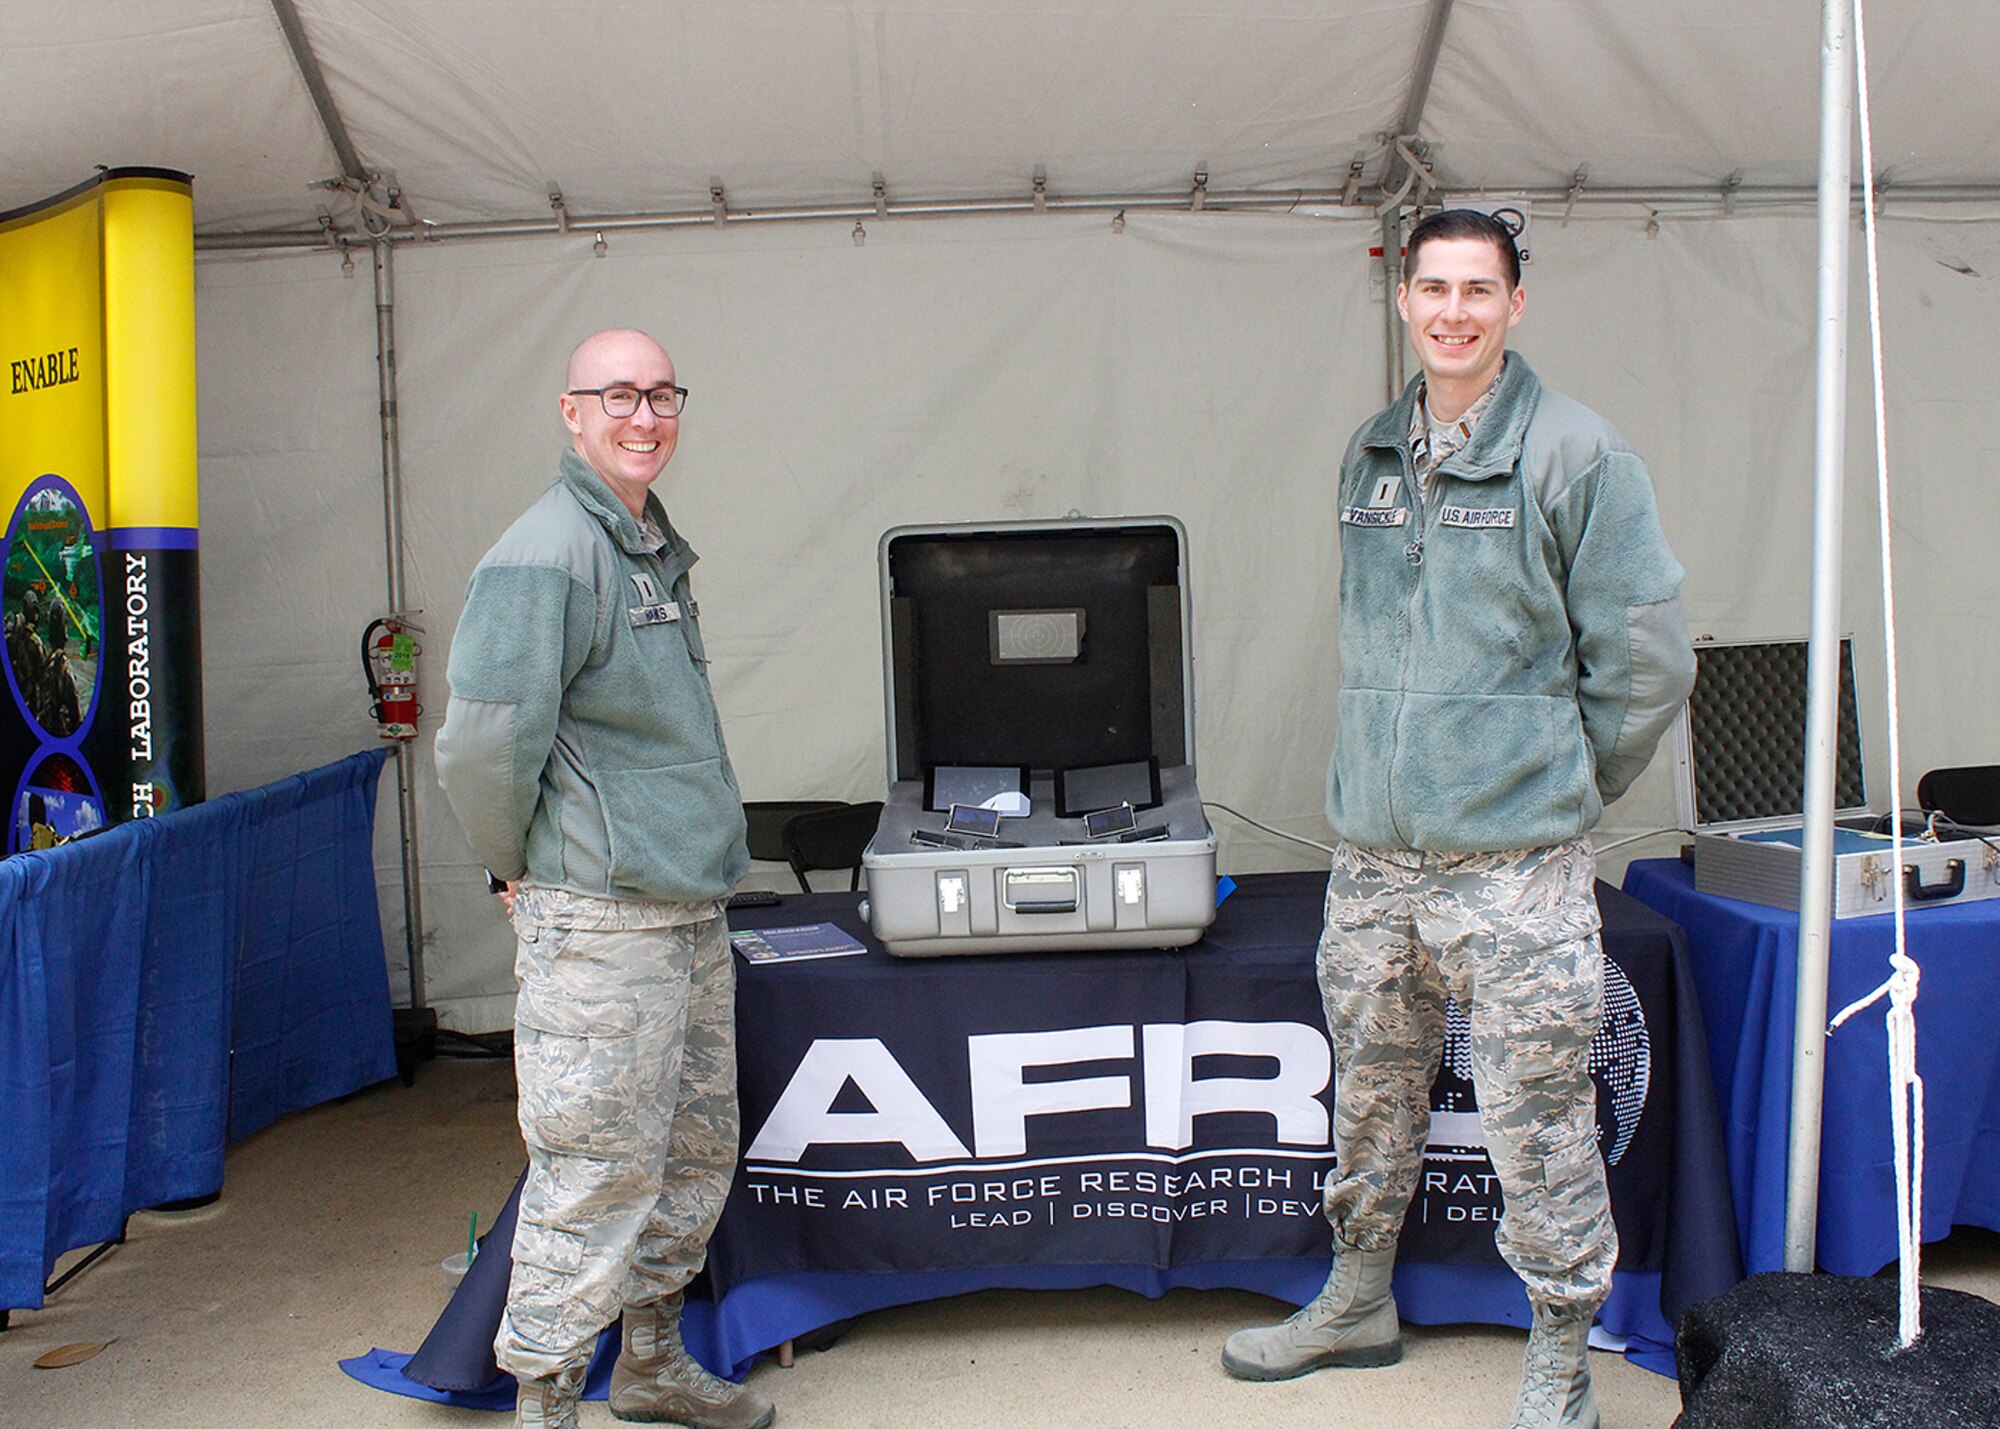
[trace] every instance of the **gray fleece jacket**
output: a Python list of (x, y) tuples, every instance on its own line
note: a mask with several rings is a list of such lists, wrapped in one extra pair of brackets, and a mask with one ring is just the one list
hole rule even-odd
[(438, 779), (474, 850), (495, 875), (606, 896), (694, 902), (727, 897), (748, 867), (741, 799), (724, 747), (687, 575), (697, 556), (670, 526), (656, 496), (647, 497), (650, 512), (666, 538), (657, 548), (647, 545), (633, 516), (580, 456), (565, 450), (556, 483), (505, 533), (474, 571), (448, 661), (449, 704), (435, 744)]
[(1641, 772), (1693, 684), (1694, 660), (1678, 595), (1682, 573), (1662, 537), (1647, 469), (1618, 430), (1570, 398), (1545, 390), (1521, 356), (1509, 353), (1490, 406), (1465, 447), (1438, 467), (1425, 500), (1418, 495), (1408, 439), (1420, 379), (1354, 435), (1343, 463), (1339, 496), (1342, 543), (1339, 721), (1328, 780), (1327, 817), (1340, 836), (1371, 847), (1449, 852), (1542, 848), (1585, 833)]

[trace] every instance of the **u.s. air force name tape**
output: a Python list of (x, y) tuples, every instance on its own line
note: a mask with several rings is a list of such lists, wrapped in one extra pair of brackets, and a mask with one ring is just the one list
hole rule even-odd
[(1475, 529), (1512, 528), (1516, 525), (1516, 511), (1510, 507), (1468, 507), (1447, 505), (1440, 508), (1439, 519), (1442, 526)]

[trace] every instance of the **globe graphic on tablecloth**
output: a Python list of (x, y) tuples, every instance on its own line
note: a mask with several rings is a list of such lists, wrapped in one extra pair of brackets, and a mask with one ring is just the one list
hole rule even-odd
[[(1604, 962), (1603, 1017), (1592, 1044), (1589, 1069), (1609, 1098), (1598, 1097), (1599, 1144), (1607, 1166), (1621, 1161), (1641, 1123), (1650, 1088), (1650, 1038), (1641, 1003), (1625, 972), (1608, 958)], [(1475, 1109), (1469, 1019), (1455, 999), (1448, 999), (1442, 1085), (1438, 1088), (1438, 1110), (1468, 1113)], [(1452, 1144), (1484, 1149), (1484, 1137), (1475, 1131), (1453, 1134)], [(1471, 1118), (1453, 1118), (1454, 1126), (1472, 1128)]]

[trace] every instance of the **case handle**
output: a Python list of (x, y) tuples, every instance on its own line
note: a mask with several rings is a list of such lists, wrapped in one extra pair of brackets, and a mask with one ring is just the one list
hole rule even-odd
[(1915, 901), (1939, 901), (1958, 896), (1965, 888), (1966, 865), (1964, 859), (1950, 859), (1945, 866), (1945, 878), (1938, 883), (1926, 885), (1922, 882), (1922, 869), (1912, 863), (1904, 866), (1904, 882), (1906, 896)]
[(1077, 912), (1081, 898), (1081, 880), (1075, 867), (1008, 869), (1004, 875), (1004, 895), (1007, 906), (1016, 914), (1060, 914)]

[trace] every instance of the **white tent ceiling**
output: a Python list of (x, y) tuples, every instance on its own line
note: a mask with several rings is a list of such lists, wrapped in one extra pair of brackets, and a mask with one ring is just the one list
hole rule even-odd
[[(894, 200), (1024, 198), (1040, 165), (1054, 195), (1184, 193), (1202, 170), (1215, 191), (1339, 190), (1357, 157), (1379, 181), (1418, 76), (1431, 0), (698, 0), (653, 5), (587, 0), (295, 0), (301, 28), (364, 172), (392, 177), (414, 218), (441, 224), (548, 218), (551, 184), (577, 215), (706, 210), (718, 179), (732, 209), (866, 201), (878, 172)], [(1435, 146), (1435, 171), (1451, 191), (1564, 187), (1584, 168), (1587, 189), (1810, 185), (1815, 177), (1818, 6), (1807, 0), (1459, 0), (1449, 11), (1417, 133)], [(194, 173), (199, 232), (314, 228), (341, 170), (269, 0), (78, 0), (61, 6), (10, 5), (0, 24), (0, 212), (87, 178), (95, 164), (153, 164)], [(1879, 167), (1893, 187), (2000, 182), (2000, 115), (1990, 78), (2000, 67), (2000, 27), (1989, 0), (1877, 0), (1870, 8)]]

